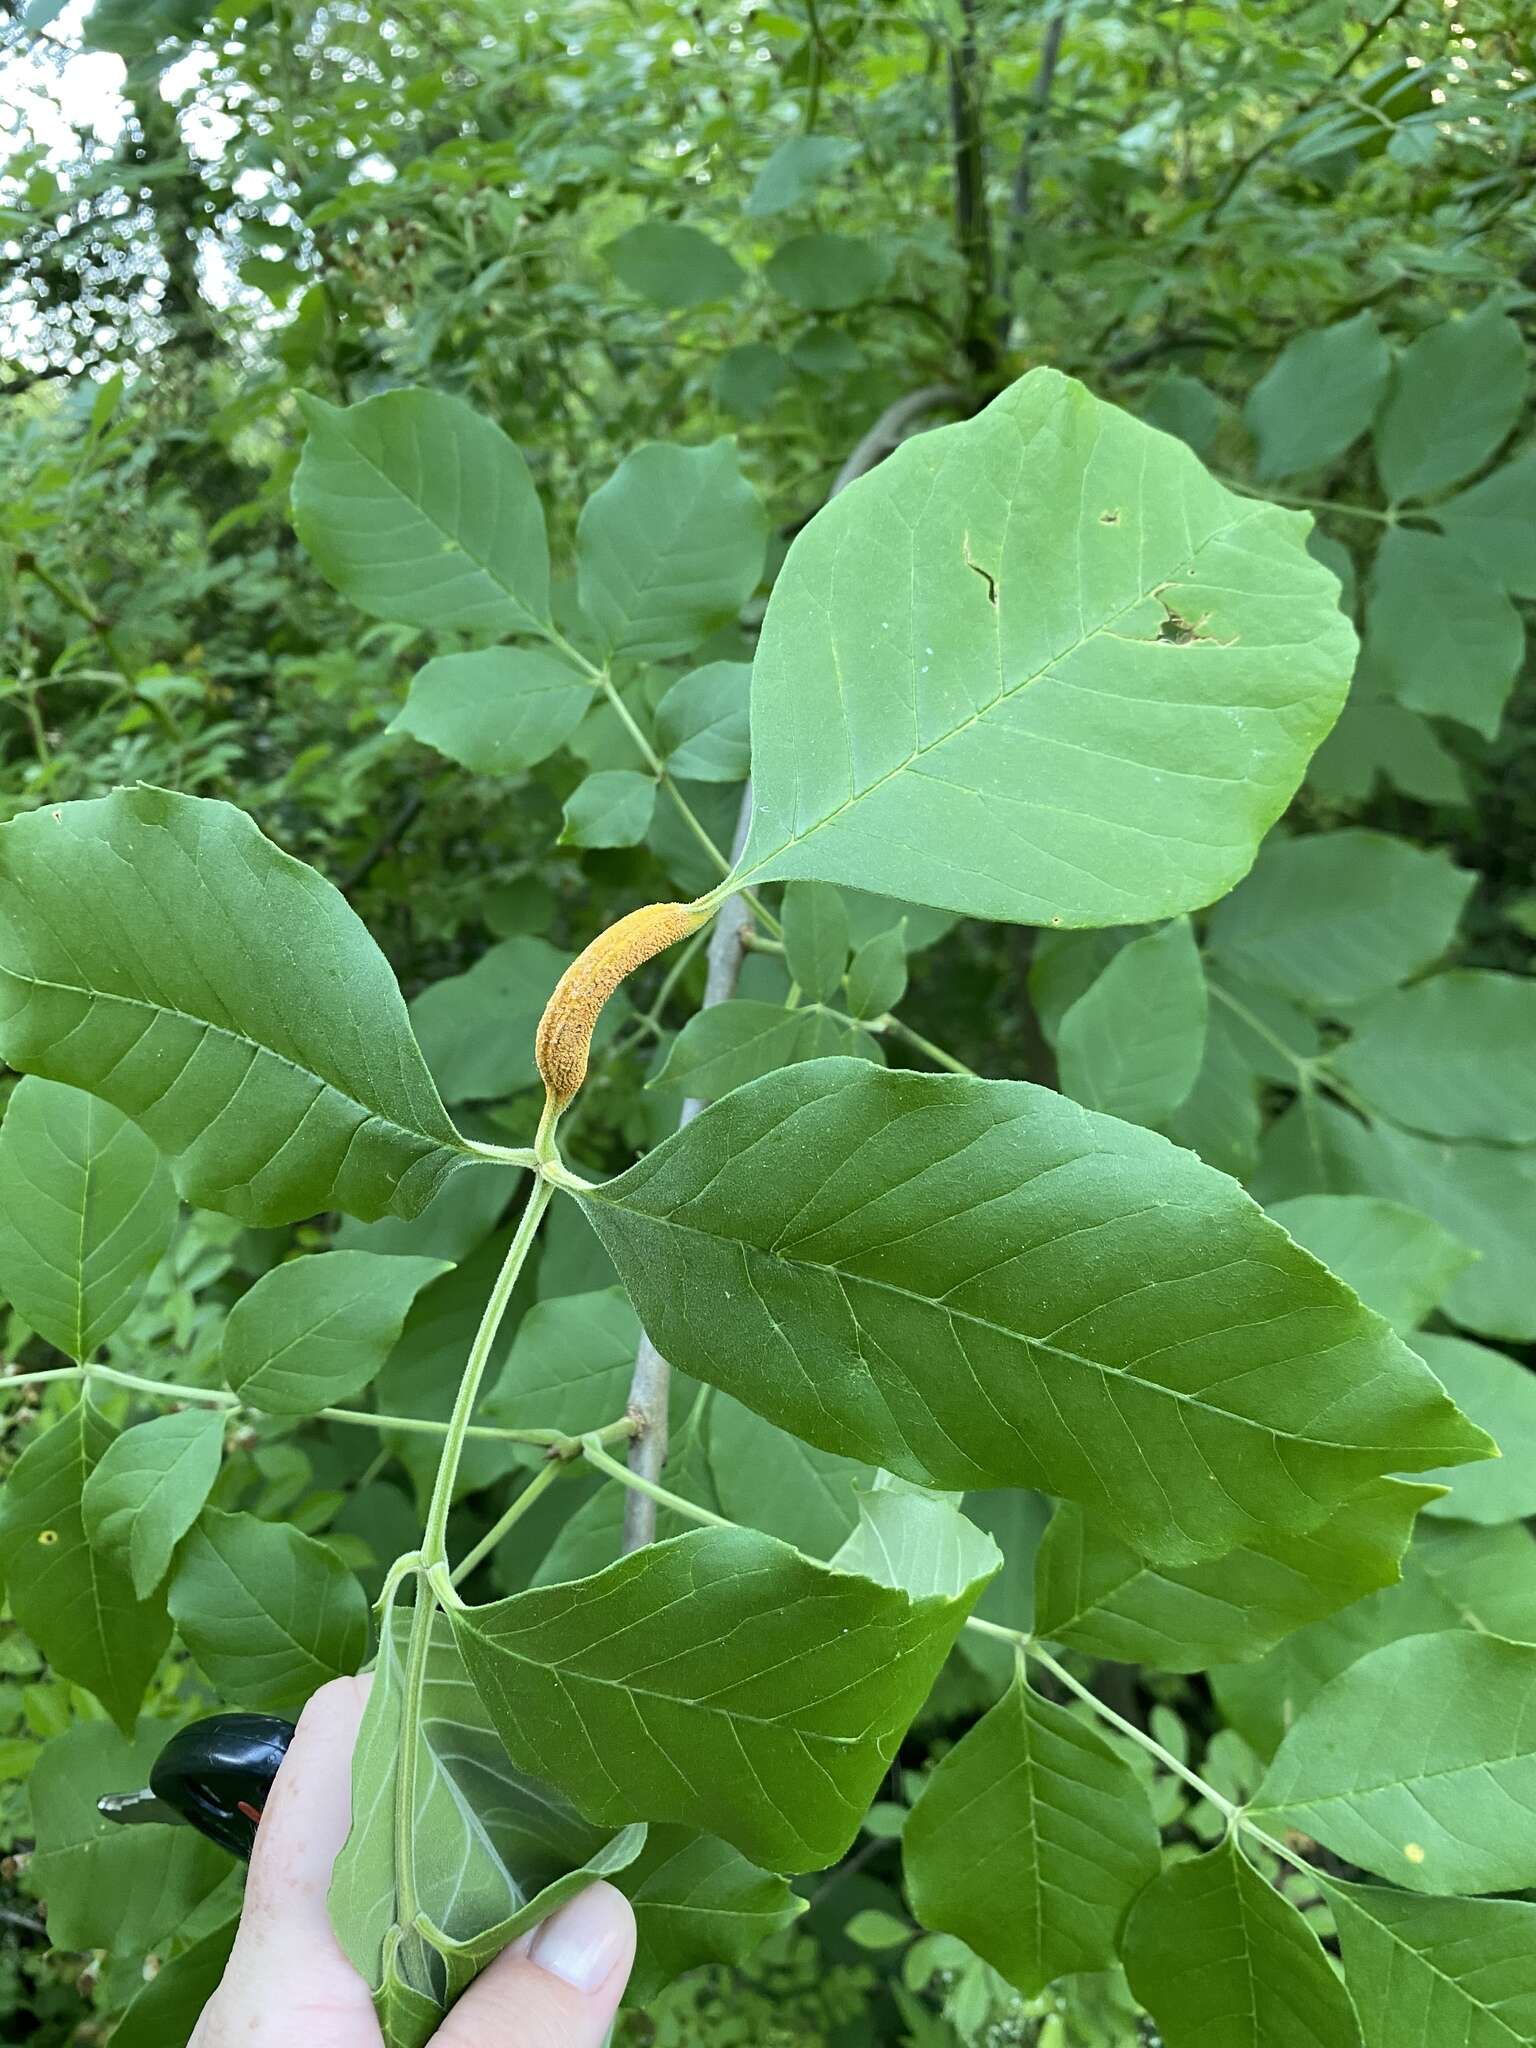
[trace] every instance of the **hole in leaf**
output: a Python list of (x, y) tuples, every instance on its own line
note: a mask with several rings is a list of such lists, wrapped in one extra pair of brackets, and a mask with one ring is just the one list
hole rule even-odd
[(1119, 524), (1121, 515), (1117, 510), (1106, 510), (1099, 515), (1099, 523), (1112, 526)]
[(984, 580), (987, 588), (988, 600), (995, 607), (998, 603), (995, 578), (985, 569), (975, 562), (968, 562), (968, 566), (979, 576)]
[(1186, 645), (1197, 639), (1195, 627), (1178, 613), (1170, 610), (1158, 629), (1155, 639), (1164, 644)]

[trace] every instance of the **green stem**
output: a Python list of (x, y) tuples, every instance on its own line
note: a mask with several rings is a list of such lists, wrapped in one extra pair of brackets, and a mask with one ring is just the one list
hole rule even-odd
[(497, 1335), (541, 1220), (555, 1189), (543, 1177), (535, 1183), (486, 1306), (469, 1355), (446, 1432), (427, 1516), (422, 1546), (426, 1567), (447, 1563), (446, 1546), (447, 1523), (460, 1461), (471, 1425), (471, 1417)]
[[(419, 1909), (414, 1862), (421, 1707), (434, 1618), (437, 1604), (423, 1571), (418, 1573), (403, 1680), (401, 1723), (394, 1805), (395, 1878), (397, 1899), (396, 1921), (405, 1928), (413, 1926)], [(388, 1644), (392, 1615), (384, 1615), (382, 1639)]]
[(560, 1461), (552, 1457), (536, 1473), (490, 1530), (478, 1541), (451, 1572), (449, 1581), (456, 1587), (496, 1548), (515, 1524), (555, 1481), (560, 1474)]
[(1288, 494), (1280, 494), (1260, 489), (1223, 473), (1220, 480), (1229, 488), (1244, 497), (1289, 508), (1331, 513), (1388, 525), (1396, 524), (1396, 513), (1347, 501), (1327, 500)]
[(629, 1489), (644, 1494), (686, 1518), (707, 1526), (734, 1528), (742, 1526), (722, 1516), (682, 1498), (654, 1482), (644, 1478), (607, 1455), (594, 1433), (581, 1438), (582, 1451), (588, 1462)]
[[(230, 1411), (261, 1415), (268, 1412), (241, 1402), (237, 1396), (225, 1390), (145, 1378), (102, 1365), (66, 1366), (0, 1376), (0, 1394), (9, 1388), (85, 1379), (102, 1379), (116, 1386), (169, 1402), (219, 1407)], [(452, 1424), (429, 1419), (328, 1406), (302, 1418), (275, 1418), (286, 1420), (322, 1420), (380, 1430), (447, 1437)], [(518, 1429), (472, 1424), (464, 1432), (466, 1440), (524, 1444), (552, 1449), (566, 1458), (577, 1454), (580, 1441), (559, 1430), (539, 1428)], [(598, 1434), (604, 1441), (633, 1434), (633, 1423), (627, 1418), (605, 1426)]]
[(1123, 1734), (1154, 1756), (1169, 1770), (1217, 1807), (1230, 1823), (1239, 1817), (1240, 1810), (1151, 1736), (1111, 1708), (1050, 1654), (1031, 1641), (1020, 1643), (1025, 1652), (1050, 1671), (1057, 1681)]
[(975, 1071), (914, 1030), (893, 1014), (888, 1014), (869, 1028), (894, 1033), (946, 1071), (975, 1078)]

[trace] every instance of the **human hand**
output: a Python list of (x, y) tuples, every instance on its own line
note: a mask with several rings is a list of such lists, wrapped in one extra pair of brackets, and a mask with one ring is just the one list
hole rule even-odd
[[(332, 1867), (349, 1828), (352, 1754), (370, 1682), (343, 1678), (320, 1689), (305, 1707), (285, 1760), (276, 1777), (257, 1834), (238, 1934), (223, 1980), (201, 2016), (188, 2048), (382, 2048), (369, 1990), (338, 1945), (325, 1905)], [(430, 2048), (602, 2048), (632, 1966), (636, 1936), (629, 1902), (614, 1888), (598, 1881), (505, 1951), (452, 2008)]]

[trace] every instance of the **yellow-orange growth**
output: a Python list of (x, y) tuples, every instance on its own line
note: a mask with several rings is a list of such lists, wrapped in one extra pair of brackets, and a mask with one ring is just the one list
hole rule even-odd
[(562, 976), (546, 1006), (536, 1034), (536, 1061), (550, 1097), (562, 1109), (578, 1091), (586, 1076), (591, 1038), (603, 1005), (626, 976), (667, 947), (702, 927), (710, 914), (689, 904), (657, 903), (633, 911), (593, 939)]

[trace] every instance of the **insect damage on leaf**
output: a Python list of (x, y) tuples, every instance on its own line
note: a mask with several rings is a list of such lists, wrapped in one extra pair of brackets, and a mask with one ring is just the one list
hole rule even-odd
[(553, 1101), (562, 1109), (577, 1093), (585, 1080), (591, 1037), (604, 1004), (628, 974), (666, 948), (701, 928), (710, 913), (687, 904), (660, 903), (647, 905), (625, 916), (592, 940), (560, 978), (538, 1025), (535, 1050), (539, 1072)]

